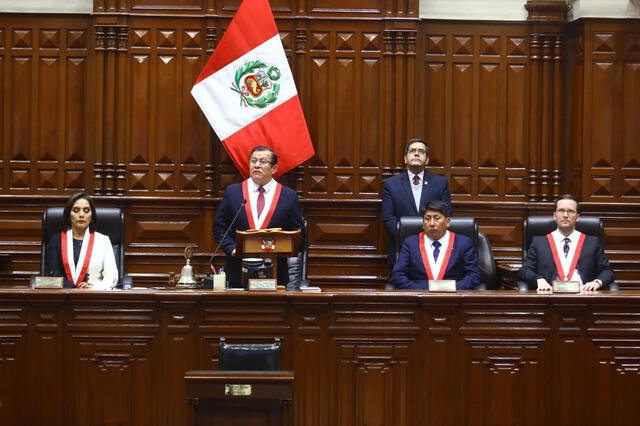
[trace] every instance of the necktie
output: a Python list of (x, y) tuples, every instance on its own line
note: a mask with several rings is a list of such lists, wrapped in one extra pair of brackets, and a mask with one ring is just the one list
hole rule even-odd
[(567, 255), (568, 257), (569, 249), (570, 249), (569, 244), (571, 240), (568, 238), (564, 238), (564, 242), (563, 251), (566, 259)]
[(436, 262), (439, 254), (441, 243), (438, 241), (434, 241), (432, 244), (434, 248), (433, 254), (434, 260)]
[(264, 190), (263, 186), (260, 186), (258, 189), (259, 194), (257, 200), (257, 212), (258, 216), (260, 216), (264, 208), (265, 203)]
[(413, 185), (419, 185), (420, 183), (420, 177), (418, 175), (414, 175), (413, 180)]

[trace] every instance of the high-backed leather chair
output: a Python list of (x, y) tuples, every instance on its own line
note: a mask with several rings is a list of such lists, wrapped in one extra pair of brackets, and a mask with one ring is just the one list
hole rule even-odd
[[(118, 286), (131, 287), (131, 278), (125, 275), (124, 268), (124, 216), (120, 208), (98, 208), (97, 206), (96, 211), (97, 221), (96, 230), (101, 233), (109, 237), (114, 251), (115, 260), (118, 270)], [(43, 215), (42, 228), (41, 257), (41, 264), (40, 271), (41, 275), (45, 275), (47, 252), (49, 241), (52, 235), (60, 232), (63, 221), (63, 207), (54, 207), (46, 210)]]
[[(534, 236), (538, 236), (545, 235), (555, 230), (558, 227), (552, 215), (545, 216), (533, 216), (525, 218), (523, 222), (523, 231), (522, 262), (525, 258)], [(576, 224), (576, 229), (585, 234), (598, 237), (600, 243), (604, 248), (604, 227), (601, 218), (592, 216), (580, 216)], [(526, 282), (522, 281), (518, 281), (518, 287), (520, 291), (534, 290), (535, 288), (530, 289)], [(618, 290), (618, 283), (612, 283), (609, 287), (610, 290)]]
[[(551, 215), (547, 216), (532, 216), (524, 219), (523, 228), (523, 245), (522, 258), (523, 261), (534, 236), (545, 235), (555, 230), (557, 226), (553, 217)], [(602, 221), (599, 217), (587, 216), (581, 216), (576, 223), (576, 229), (581, 232), (590, 235), (599, 237), (600, 244), (604, 246), (604, 227)]]
[(289, 282), (287, 286), (287, 289), (291, 290), (309, 286), (308, 273), (308, 244), (307, 225), (307, 221), (303, 218), (303, 226), (301, 230), (301, 237), (300, 252), (298, 256), (287, 258), (287, 263), (289, 275)]
[[(452, 217), (449, 228), (452, 232), (464, 235), (472, 239), (475, 248), (478, 261), (478, 265), (481, 273), (481, 283), (476, 289), (492, 289), (497, 288), (497, 273), (496, 266), (488, 239), (484, 234), (479, 232), (474, 218), (468, 217)], [(423, 218), (419, 216), (406, 216), (399, 219), (397, 226), (396, 245), (396, 255), (399, 253), (405, 238), (411, 235), (416, 234), (422, 231)]]
[(279, 338), (275, 338), (273, 343), (261, 344), (249, 344), (245, 343), (233, 344), (226, 343), (226, 339), (222, 336), (219, 343), (219, 370), (280, 370), (281, 359), (281, 346)]

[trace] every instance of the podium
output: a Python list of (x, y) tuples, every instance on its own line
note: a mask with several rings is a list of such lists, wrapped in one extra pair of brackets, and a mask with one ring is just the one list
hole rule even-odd
[(233, 426), (237, 425), (248, 426), (288, 426), (292, 424), (292, 413), (291, 409), (293, 390), (294, 373), (289, 371), (189, 371), (185, 373), (187, 402), (195, 406), (195, 426), (213, 425), (220, 426)]
[(286, 231), (279, 228), (271, 229), (250, 230), (246, 231), (236, 230), (236, 257), (242, 258), (250, 256), (264, 258), (270, 258), (272, 261), (274, 278), (277, 279), (277, 261), (278, 257), (289, 257), (296, 254), (300, 251), (300, 240), (301, 230), (290, 231)]

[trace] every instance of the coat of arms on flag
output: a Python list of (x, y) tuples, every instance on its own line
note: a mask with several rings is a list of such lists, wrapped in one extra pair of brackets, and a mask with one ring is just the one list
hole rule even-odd
[(268, 146), (275, 151), (279, 159), (277, 176), (287, 172), (315, 154), (292, 74), (268, 0), (243, 0), (239, 8), (220, 42), (199, 76), (191, 92), (212, 127), (243, 176), (249, 177), (248, 156), (253, 147), (260, 145)]
[(277, 100), (278, 94), (280, 89), (280, 85), (277, 81), (281, 75), (280, 70), (274, 66), (269, 67), (261, 61), (257, 60), (246, 63), (236, 71), (234, 81), (230, 89), (240, 95), (241, 103), (245, 106), (263, 108)]

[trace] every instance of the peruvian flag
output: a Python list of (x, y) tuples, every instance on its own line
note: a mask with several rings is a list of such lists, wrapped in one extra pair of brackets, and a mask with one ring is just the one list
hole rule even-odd
[(212, 127), (244, 177), (249, 177), (248, 160), (252, 148), (259, 145), (271, 147), (279, 158), (276, 177), (290, 170), (314, 155), (314, 151), (293, 78), (269, 4), (268, 0), (244, 0), (210, 59), (200, 74), (191, 92)]

